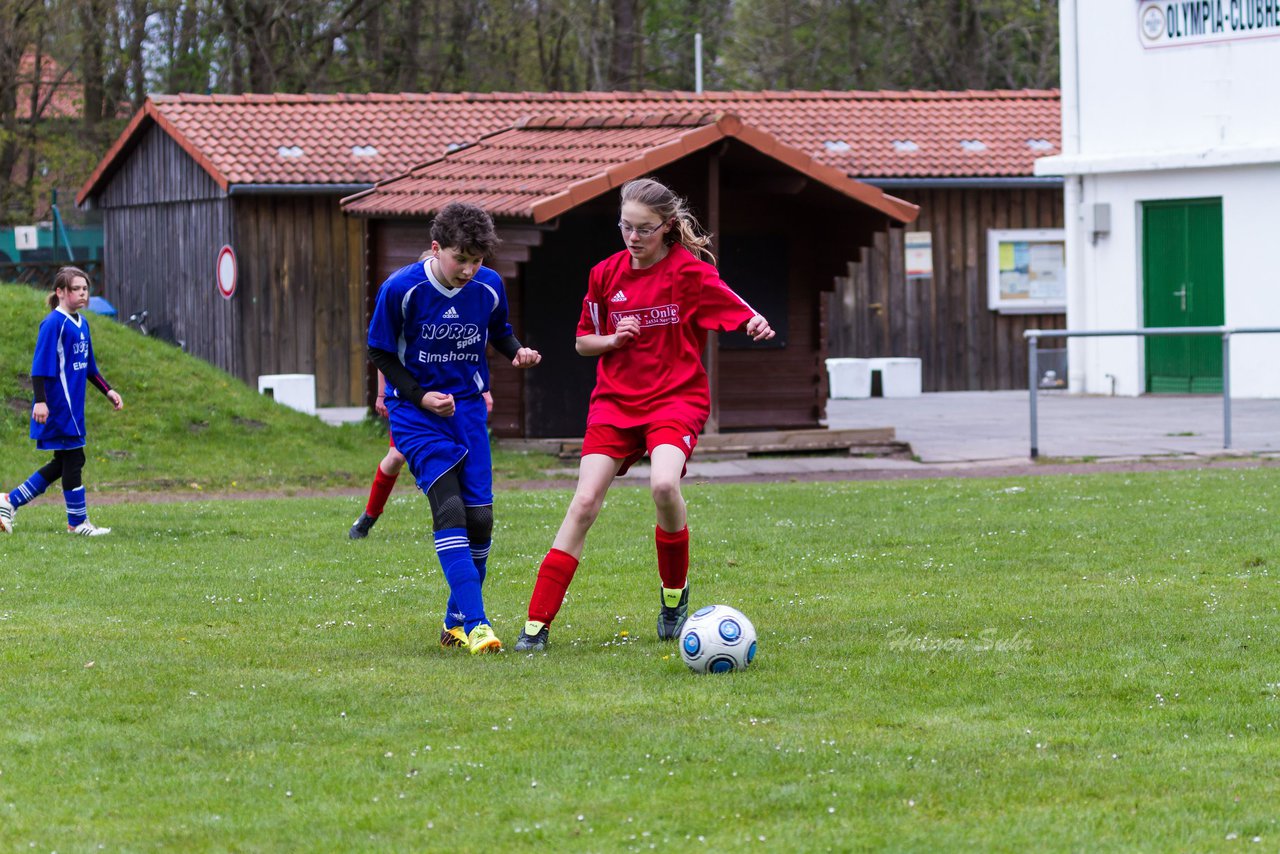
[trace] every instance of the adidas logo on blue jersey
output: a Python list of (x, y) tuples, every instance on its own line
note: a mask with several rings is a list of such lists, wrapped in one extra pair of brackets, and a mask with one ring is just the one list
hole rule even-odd
[(442, 319), (457, 319), (459, 315), (455, 307), (451, 306), (444, 313), (442, 316)]

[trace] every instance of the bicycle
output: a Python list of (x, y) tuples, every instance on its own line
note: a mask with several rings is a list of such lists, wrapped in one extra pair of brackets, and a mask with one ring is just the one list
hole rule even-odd
[(186, 340), (176, 338), (171, 324), (158, 324), (154, 326), (148, 326), (149, 312), (144, 309), (129, 316), (124, 325), (134, 328), (145, 337), (152, 337), (175, 346), (184, 352), (186, 351)]

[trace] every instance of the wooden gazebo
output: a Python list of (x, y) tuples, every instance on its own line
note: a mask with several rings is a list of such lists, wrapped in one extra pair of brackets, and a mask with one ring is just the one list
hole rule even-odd
[(590, 266), (622, 247), (616, 228), (618, 186), (635, 177), (653, 174), (686, 197), (714, 238), (723, 278), (770, 319), (780, 335), (767, 346), (751, 345), (740, 335), (722, 335), (709, 343), (706, 359), (712, 382), (713, 413), (707, 432), (816, 427), (824, 414), (826, 395), (826, 321), (823, 294), (846, 269), (851, 255), (890, 227), (913, 221), (916, 207), (852, 179), (731, 114), (701, 112), (653, 115), (543, 116), (522, 121), (343, 200), (345, 213), (368, 219), (368, 298), (391, 271), (416, 260), (427, 245), (430, 216), (449, 201), (472, 202), (491, 212), (504, 244), (493, 265), (504, 276), (517, 333), (545, 355), (542, 368), (520, 373), (494, 365), (494, 432), (505, 437), (581, 436), (595, 362), (574, 354), (574, 332)]

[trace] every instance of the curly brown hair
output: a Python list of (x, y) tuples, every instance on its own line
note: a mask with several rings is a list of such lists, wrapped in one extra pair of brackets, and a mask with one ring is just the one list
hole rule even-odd
[(500, 243), (491, 217), (486, 211), (472, 204), (454, 202), (447, 205), (438, 212), (431, 226), (431, 239), (439, 244), (441, 248), (452, 248), (489, 258), (495, 253)]

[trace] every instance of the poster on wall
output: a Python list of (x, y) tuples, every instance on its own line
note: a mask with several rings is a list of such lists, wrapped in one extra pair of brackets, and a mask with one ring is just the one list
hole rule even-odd
[(920, 231), (918, 232), (905, 232), (904, 237), (905, 267), (907, 279), (928, 278), (933, 275), (933, 261), (931, 239), (931, 232)]
[(1005, 313), (1062, 313), (1066, 311), (1065, 232), (1059, 229), (988, 230), (988, 263), (989, 309)]

